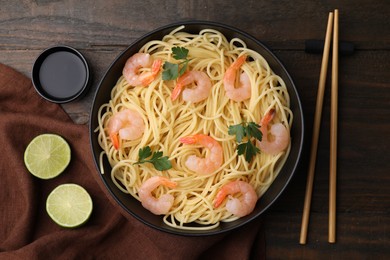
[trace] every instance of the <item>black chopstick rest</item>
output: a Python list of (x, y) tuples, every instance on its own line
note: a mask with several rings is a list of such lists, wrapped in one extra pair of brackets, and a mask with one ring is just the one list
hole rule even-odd
[[(305, 52), (310, 53), (318, 54), (322, 54), (323, 53), (324, 45), (324, 41), (322, 40), (316, 40), (310, 39), (312, 40), (306, 40), (305, 43)], [(353, 54), (355, 50), (355, 47), (353, 43), (345, 41), (339, 41), (339, 54), (344, 56), (348, 56)]]

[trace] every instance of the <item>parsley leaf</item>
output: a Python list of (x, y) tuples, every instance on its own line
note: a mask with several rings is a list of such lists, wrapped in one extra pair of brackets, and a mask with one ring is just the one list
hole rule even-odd
[(150, 147), (148, 146), (145, 147), (140, 149), (138, 154), (140, 159), (140, 160), (144, 160), (146, 158), (152, 155), (152, 152)]
[(228, 134), (231, 135), (236, 135), (236, 141), (239, 143), (241, 143), (243, 138), (247, 135), (246, 134), (245, 128), (242, 124), (239, 124), (235, 125), (229, 126), (228, 130)]
[(167, 80), (176, 79), (179, 75), (179, 64), (170, 63), (168, 61), (164, 63), (163, 67), (164, 71), (162, 73), (162, 78), (163, 80)]
[(247, 125), (247, 135), (250, 136), (251, 136), (259, 140), (260, 142), (262, 139), (262, 133), (259, 129), (260, 127), (261, 126), (253, 122), (249, 122)]
[(246, 141), (248, 142), (240, 143), (237, 147), (237, 148), (238, 155), (244, 155), (247, 162), (250, 162), (253, 156), (254, 156), (261, 151), (250, 141)]
[(188, 54), (189, 50), (183, 47), (172, 47), (173, 58), (177, 60), (184, 59), (186, 59)]
[(170, 161), (169, 160), (168, 156), (165, 156), (158, 158), (154, 160), (151, 162), (155, 168), (156, 169), (160, 171), (168, 170), (168, 169), (172, 168), (172, 165)]
[(163, 66), (162, 79), (165, 80), (173, 80), (184, 74), (187, 68), (188, 62), (191, 60), (187, 59), (187, 58), (189, 50), (183, 47), (172, 47), (171, 51), (172, 49), (173, 58), (177, 60), (185, 60), (177, 64), (169, 62), (165, 62)]
[(237, 149), (238, 155), (242, 155), (245, 154), (247, 144), (245, 143), (240, 143), (237, 147)]
[(252, 143), (253, 142), (248, 141), (246, 144), (246, 148), (245, 159), (248, 163), (252, 160), (252, 157), (256, 155), (256, 154), (260, 152), (259, 148), (255, 147), (257, 146)]
[[(237, 147), (237, 151), (238, 155), (244, 155), (247, 162), (250, 162), (255, 155), (261, 151), (257, 148), (252, 139), (254, 138), (261, 141), (262, 137), (261, 131), (259, 130), (260, 126), (253, 122), (246, 123), (244, 122), (236, 125), (229, 126), (228, 131), (228, 135), (236, 135), (236, 141), (239, 143)], [(242, 142), (244, 138), (246, 138), (246, 142)]]
[[(159, 151), (155, 152), (152, 153), (151, 147), (147, 146), (145, 147), (140, 149), (139, 152), (139, 161), (133, 164), (142, 164), (146, 162), (151, 163), (157, 170), (162, 171), (172, 168), (172, 165), (170, 161), (168, 156), (163, 156), (163, 152)], [(149, 159), (146, 159), (150, 157), (151, 156), (153, 156)]]
[(186, 62), (182, 63), (183, 65), (179, 72), (179, 74), (180, 76), (184, 74), (187, 68), (188, 62), (189, 61), (184, 61)]

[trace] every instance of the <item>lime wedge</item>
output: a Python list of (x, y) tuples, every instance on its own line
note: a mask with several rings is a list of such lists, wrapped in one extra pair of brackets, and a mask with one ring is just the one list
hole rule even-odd
[(50, 179), (55, 177), (62, 173), (68, 165), (70, 161), (71, 155), (71, 151), (69, 146), (65, 139), (58, 135), (54, 134), (43, 134), (36, 137), (30, 142), (25, 151), (24, 156), (24, 161), (26, 166), (30, 173), (39, 178), (44, 179)]
[(76, 184), (69, 183), (60, 185), (53, 190), (49, 195), (46, 202), (46, 210), (48, 214), (54, 222), (63, 227), (70, 228), (74, 228), (80, 226), (86, 222), (90, 216), (93, 208), (92, 200), (90, 196), (86, 190), (82, 187)]

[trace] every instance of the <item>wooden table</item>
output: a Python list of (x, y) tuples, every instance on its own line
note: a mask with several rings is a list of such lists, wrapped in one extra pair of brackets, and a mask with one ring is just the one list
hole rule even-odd
[[(220, 0), (210, 1), (145, 1), (141, 0), (125, 1), (65, 1), (38, 0), (34, 1), (2, 1), (0, 8), (0, 61), (29, 76), (34, 59), (47, 47), (58, 44), (70, 45), (80, 50), (89, 61), (93, 74), (92, 90), (82, 99), (62, 106), (77, 124), (87, 124), (93, 96), (99, 81), (114, 58), (134, 40), (153, 29), (173, 22), (192, 19), (216, 21), (232, 25), (253, 35), (270, 47), (286, 66), (295, 81), (303, 104), (306, 126), (306, 143), (301, 163), (292, 181), (280, 198), (265, 214), (264, 221), (268, 259), (381, 259), (390, 258), (390, 157), (388, 151), (390, 147), (390, 20), (390, 4), (386, 1), (344, 1), (336, 6), (336, 1), (247, 1)], [(341, 56), (339, 63), (339, 129), (337, 195), (337, 241), (334, 245), (327, 242), (328, 224), (329, 139), (330, 85), (326, 86), (320, 137), (307, 245), (299, 245), (299, 238), (315, 104), (322, 55), (309, 54), (304, 51), (305, 39), (324, 39), (328, 12), (338, 7), (340, 14), (340, 40), (354, 42), (357, 51), (351, 56)]]

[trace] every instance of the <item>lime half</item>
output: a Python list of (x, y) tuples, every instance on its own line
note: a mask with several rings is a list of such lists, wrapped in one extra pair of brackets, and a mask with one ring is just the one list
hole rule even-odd
[(71, 155), (71, 151), (69, 146), (65, 139), (58, 135), (54, 134), (43, 134), (36, 137), (30, 142), (25, 151), (24, 156), (24, 161), (26, 166), (30, 173), (39, 178), (44, 179), (50, 179), (55, 177), (62, 173), (68, 165), (70, 161)]
[(46, 202), (46, 209), (48, 214), (54, 222), (63, 227), (70, 228), (78, 227), (86, 222), (92, 213), (93, 205), (91, 197), (85, 189), (79, 185), (69, 183), (71, 184), (64, 184), (60, 185), (53, 190), (49, 195)]

